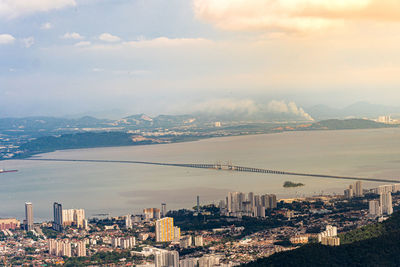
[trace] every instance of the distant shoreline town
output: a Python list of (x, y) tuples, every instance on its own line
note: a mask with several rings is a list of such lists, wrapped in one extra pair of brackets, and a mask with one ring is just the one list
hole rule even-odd
[(384, 221), (396, 210), (400, 208), (400, 184), (384, 185), (369, 190), (363, 189), (362, 181), (357, 181), (344, 190), (344, 196), (320, 196), (278, 200), (274, 194), (255, 195), (254, 193), (231, 192), (217, 205), (200, 205), (200, 199), (198, 195), (193, 210), (167, 210), (167, 203), (162, 203), (160, 208), (144, 208), (142, 214), (109, 217), (104, 213), (88, 219), (84, 209), (64, 209), (61, 203), (53, 203), (53, 222), (34, 223), (34, 203), (25, 202), (25, 219), (22, 223), (14, 218), (0, 219), (0, 257), (6, 264), (19, 265), (26, 263), (37, 265), (50, 264), (64, 264), (68, 266), (82, 266), (107, 264), (145, 266), (201, 266), (235, 266), (248, 263), (284, 251), (296, 250), (305, 244), (321, 244), (325, 246), (338, 246), (349, 243), (352, 231), (361, 227)]
[(389, 128), (399, 127), (398, 121), (393, 119), (389, 116), (380, 117), (374, 121), (365, 119), (327, 120), (316, 122), (243, 122), (229, 121), (225, 122), (195, 119), (189, 116), (166, 116), (154, 119), (144, 115), (140, 115), (120, 120), (114, 121), (91, 118), (84, 118), (76, 120), (71, 120), (52, 118), (40, 118), (9, 119), (0, 126), (0, 160), (27, 158), (39, 154), (53, 152), (58, 150), (109, 147), (163, 144), (194, 141), (211, 138), (234, 136), (264, 134), (295, 131), (332, 130)]

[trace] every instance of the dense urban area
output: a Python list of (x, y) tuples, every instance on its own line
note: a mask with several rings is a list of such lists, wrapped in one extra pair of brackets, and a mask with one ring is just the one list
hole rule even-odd
[(385, 221), (398, 209), (400, 202), (400, 184), (381, 186), (371, 189), (364, 189), (361, 180), (344, 189), (344, 195), (323, 195), (305, 198), (283, 199), (278, 200), (274, 194), (257, 195), (253, 193), (231, 192), (217, 205), (200, 205), (200, 196), (194, 196), (193, 210), (167, 210), (167, 203), (161, 203), (160, 208), (144, 208), (142, 214), (127, 214), (117, 217), (110, 217), (106, 214), (98, 214), (90, 218), (86, 218), (84, 209), (65, 209), (61, 203), (53, 203), (54, 220), (50, 222), (34, 223), (34, 203), (25, 202), (25, 220), (21, 222), (15, 218), (0, 218), (0, 257), (2, 266), (52, 266), (62, 264), (66, 266), (183, 266), (237, 266), (261, 260), (274, 254), (279, 255), (312, 244), (318, 244), (328, 247), (342, 246), (358, 240), (374, 237), (374, 232), (363, 231), (360, 235), (357, 229)]

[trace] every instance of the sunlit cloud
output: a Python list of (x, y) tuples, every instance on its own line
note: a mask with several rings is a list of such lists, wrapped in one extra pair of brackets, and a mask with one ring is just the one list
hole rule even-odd
[(74, 32), (71, 32), (73, 33), (68, 32), (66, 33), (62, 36), (60, 37), (63, 39), (74, 39), (76, 40), (83, 39), (85, 38), (78, 33)]
[(116, 43), (104, 44), (98, 43), (87, 46), (92, 49), (114, 50), (123, 49), (146, 48), (174, 47), (181, 46), (205, 45), (214, 43), (212, 41), (207, 39), (201, 38), (175, 38), (160, 37), (152, 39), (142, 39), (135, 41), (120, 42)]
[(118, 42), (122, 39), (120, 37), (113, 35), (109, 33), (102, 33), (99, 37), (100, 40), (107, 42)]
[(73, 46), (79, 47), (83, 47), (90, 46), (91, 44), (91, 42), (89, 41), (82, 41), (77, 43)]
[(217, 27), (225, 30), (242, 31), (301, 31), (313, 31), (335, 26), (341, 25), (347, 21), (363, 20), (396, 21), (400, 21), (400, 1), (394, 0), (194, 0), (194, 10), (197, 18), (213, 24)]
[(12, 35), (8, 34), (0, 34), (0, 45), (3, 44), (10, 44), (14, 42), (15, 40), (15, 39)]
[(10, 19), (39, 12), (48, 12), (48, 11), (60, 9), (73, 6), (77, 6), (75, 0), (0, 0), (0, 18), (5, 18)]
[(45, 22), (47, 23), (43, 23), (40, 28), (43, 30), (48, 30), (53, 28), (53, 25), (49, 22)]

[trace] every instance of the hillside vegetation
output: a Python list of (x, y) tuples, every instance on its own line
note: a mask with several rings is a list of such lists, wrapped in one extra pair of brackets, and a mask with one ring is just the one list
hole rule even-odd
[(342, 243), (340, 247), (331, 247), (318, 244), (309, 244), (295, 250), (275, 254), (267, 258), (260, 259), (254, 262), (244, 265), (248, 267), (263, 266), (357, 266), (400, 266), (400, 213), (396, 212), (386, 222), (372, 224), (349, 232), (345, 234), (340, 235)]

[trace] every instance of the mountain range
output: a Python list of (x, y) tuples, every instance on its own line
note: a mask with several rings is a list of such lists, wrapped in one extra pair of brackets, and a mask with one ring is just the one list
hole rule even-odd
[[(0, 118), (0, 133), (6, 131), (8, 134), (22, 132), (42, 135), (47, 132), (62, 133), (83, 129), (88, 130), (130, 130), (151, 128), (196, 127), (210, 126), (219, 121), (226, 125), (229, 124), (234, 124), (258, 122), (276, 122), (280, 123), (289, 122), (301, 122), (310, 121), (310, 116), (316, 121), (331, 119), (360, 118), (376, 118), (383, 115), (391, 115), (395, 117), (400, 114), (400, 107), (392, 107), (381, 105), (370, 104), (365, 102), (360, 102), (341, 109), (333, 108), (323, 105), (319, 105), (307, 108), (302, 113), (290, 112), (269, 112), (265, 110), (258, 110), (254, 112), (233, 111), (225, 113), (218, 114), (199, 112), (193, 114), (179, 115), (160, 115), (153, 117), (143, 114), (138, 114), (125, 117), (117, 120), (109, 119), (100, 119), (89, 116), (78, 118), (33, 117), (15, 118)], [(304, 114), (309, 115), (309, 117), (305, 117)]]
[(309, 114), (316, 120), (335, 119), (358, 118), (377, 118), (378, 116), (382, 116), (391, 115), (395, 117), (400, 115), (400, 107), (395, 107), (369, 103), (365, 102), (358, 102), (343, 108), (334, 108), (324, 105), (318, 105), (307, 108), (304, 110)]

